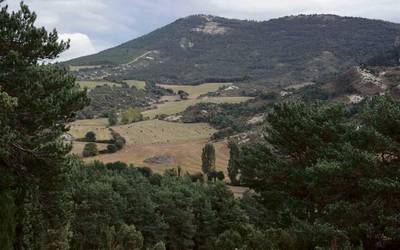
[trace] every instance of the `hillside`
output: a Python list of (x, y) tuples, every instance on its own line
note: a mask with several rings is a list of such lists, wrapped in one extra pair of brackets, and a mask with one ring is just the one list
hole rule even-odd
[(78, 77), (85, 79), (123, 79), (156, 80), (166, 82), (189, 83), (224, 81), (244, 81), (276, 83), (285, 85), (289, 83), (316, 81), (326, 77), (330, 77), (350, 67), (366, 61), (374, 56), (390, 49), (400, 38), (400, 25), (383, 21), (330, 15), (308, 15), (292, 16), (260, 22), (236, 20), (210, 16), (198, 15), (180, 19), (151, 33), (94, 55), (78, 58), (67, 62), (75, 71)]

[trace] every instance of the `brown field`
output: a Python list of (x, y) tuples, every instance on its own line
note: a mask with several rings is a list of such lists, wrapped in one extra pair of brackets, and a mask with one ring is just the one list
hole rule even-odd
[[(154, 172), (162, 173), (166, 170), (177, 166), (181, 166), (184, 172), (194, 173), (201, 172), (201, 157), (202, 149), (208, 140), (206, 139), (196, 139), (198, 140), (185, 141), (170, 143), (141, 144), (135, 145), (128, 145), (123, 150), (113, 154), (102, 155), (87, 159), (87, 161), (99, 160), (106, 163), (111, 162), (120, 161), (139, 166), (145, 166), (150, 167)], [(226, 142), (215, 143), (216, 153), (216, 165), (217, 169), (226, 172), (229, 158), (229, 150)], [(143, 162), (144, 160), (159, 155), (167, 155), (175, 160), (171, 163), (165, 164), (148, 164)]]
[(102, 119), (81, 120), (79, 120), (70, 124), (70, 131), (69, 133), (75, 138), (83, 138), (87, 132), (92, 131), (96, 133), (96, 138), (99, 140), (107, 140), (111, 138), (110, 133), (107, 127), (108, 123), (107, 119), (105, 118), (100, 118)]
[(202, 139), (208, 139), (210, 136), (217, 131), (204, 123), (189, 124), (168, 122), (159, 120), (149, 120), (147, 121), (139, 122), (126, 125), (113, 127), (113, 129), (122, 135), (127, 141), (127, 145), (159, 144)]
[[(82, 156), (82, 154), (84, 147), (86, 143), (87, 142), (80, 142), (74, 141), (73, 144), (73, 148), (71, 153), (81, 156)], [(96, 143), (98, 151), (99, 150), (105, 150), (107, 148), (107, 144), (101, 143)]]
[[(208, 139), (216, 130), (204, 123), (187, 124), (181, 123), (175, 123), (158, 120), (150, 120), (121, 126), (114, 126), (113, 129), (119, 133), (127, 140), (127, 144), (123, 150), (113, 154), (106, 154), (84, 159), (87, 161), (99, 160), (103, 162), (110, 162), (121, 161), (138, 166), (147, 166), (151, 168), (156, 172), (162, 172), (170, 168), (181, 166), (184, 172), (188, 172), (193, 173), (201, 171), (201, 157), (202, 149), (208, 141)], [(93, 120), (82, 120), (72, 123), (70, 133), (76, 138), (81, 138), (89, 131), (94, 131), (100, 140), (110, 139), (110, 135), (109, 131), (106, 127), (107, 123), (107, 119), (95, 119)], [(227, 164), (229, 156), (229, 151), (225, 142), (219, 142), (215, 144), (217, 158), (216, 163), (217, 169), (226, 172)], [(160, 164), (151, 164), (145, 163), (142, 161), (155, 156), (167, 156), (173, 161)], [(73, 153), (81, 154), (85, 143), (79, 142), (74, 142), (73, 147)], [(106, 144), (98, 144), (99, 150), (105, 149)]]

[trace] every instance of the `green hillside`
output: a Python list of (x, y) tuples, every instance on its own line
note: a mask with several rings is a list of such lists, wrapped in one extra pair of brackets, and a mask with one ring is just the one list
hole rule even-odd
[(93, 55), (71, 60), (67, 64), (77, 66), (101, 65), (107, 67), (82, 69), (76, 74), (81, 78), (105, 78), (151, 80), (158, 80), (169, 82), (188, 83), (243, 80), (257, 82), (282, 83), (312, 81), (332, 76), (346, 68), (368, 60), (376, 54), (391, 48), (400, 35), (400, 25), (383, 21), (330, 15), (305, 15), (285, 17), (262, 22), (236, 20), (210, 16), (198, 15), (180, 19), (151, 33), (118, 46)]

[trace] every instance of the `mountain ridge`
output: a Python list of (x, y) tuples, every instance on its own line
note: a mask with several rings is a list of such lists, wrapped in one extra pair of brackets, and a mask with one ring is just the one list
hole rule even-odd
[(264, 82), (284, 85), (293, 82), (316, 81), (339, 73), (349, 67), (357, 65), (386, 50), (390, 50), (400, 36), (400, 24), (385, 21), (354, 17), (345, 17), (329, 14), (287, 16), (266, 21), (257, 21), (232, 19), (200, 14), (181, 18), (148, 34), (96, 54), (67, 61), (66, 65), (79, 66), (102, 65), (101, 69), (85, 69), (76, 75), (82, 78), (102, 78), (152, 80), (176, 83), (195, 83), (209, 80), (222, 81), (227, 80)]

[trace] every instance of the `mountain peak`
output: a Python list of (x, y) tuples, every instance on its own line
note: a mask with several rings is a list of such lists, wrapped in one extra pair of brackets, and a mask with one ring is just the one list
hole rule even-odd
[(102, 70), (86, 70), (81, 76), (102, 77), (106, 76), (116, 79), (156, 80), (167, 82), (192, 83), (207, 81), (237, 81), (241, 80), (272, 83), (285, 85), (291, 83), (316, 81), (336, 74), (346, 68), (357, 65), (384, 51), (391, 49), (400, 35), (400, 25), (392, 23), (360, 18), (341, 17), (329, 14), (288, 16), (263, 22), (252, 22), (218, 17), (210, 15), (199, 14), (186, 17), (142, 37), (127, 42), (121, 45), (94, 55), (76, 59), (66, 63), (71, 65), (90, 66), (104, 66)]

